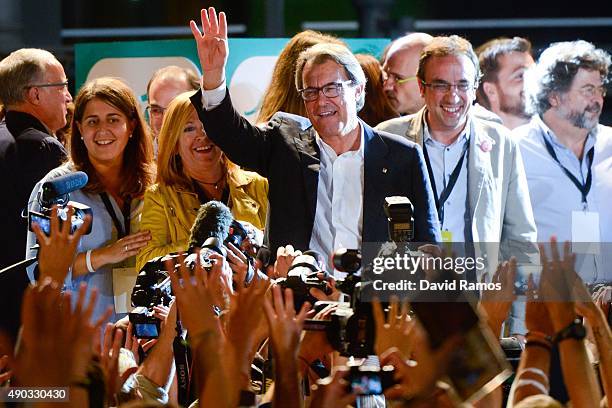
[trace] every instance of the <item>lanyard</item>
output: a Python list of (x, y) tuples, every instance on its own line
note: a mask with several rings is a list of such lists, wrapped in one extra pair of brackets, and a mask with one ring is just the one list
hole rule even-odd
[(467, 140), (464, 145), (461, 156), (458, 162), (450, 176), (448, 183), (438, 198), (438, 195), (435, 180), (426, 145), (427, 144), (423, 143), (423, 150), (427, 168), (433, 191), (436, 205), (438, 212), (440, 224), (442, 227), (444, 220), (444, 205), (451, 193), (457, 181), (462, 168), (463, 162), (469, 147), (469, 140)]
[(587, 156), (589, 161), (588, 166), (587, 178), (584, 184), (580, 183), (576, 177), (565, 167), (561, 163), (558, 158), (551, 144), (543, 134), (543, 139), (547, 150), (550, 155), (562, 169), (566, 175), (578, 189), (581, 193), (582, 197), (582, 203), (584, 204), (584, 208), (586, 209), (587, 201), (587, 196), (590, 190), (592, 182), (592, 173), (591, 169), (593, 161), (594, 155), (594, 146), (588, 151)]
[(122, 211), (122, 215), (124, 220), (125, 231), (119, 220), (111, 203), (107, 193), (103, 191), (100, 195), (105, 207), (113, 222), (117, 230), (118, 238), (122, 238), (130, 234), (130, 200), (126, 199), (124, 203), (124, 207)]

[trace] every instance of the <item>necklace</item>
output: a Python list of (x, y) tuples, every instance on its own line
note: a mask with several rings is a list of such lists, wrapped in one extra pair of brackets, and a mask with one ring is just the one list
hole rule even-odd
[(208, 182), (196, 181), (199, 183), (205, 185), (213, 185), (215, 190), (220, 190), (218, 189), (222, 188), (224, 183), (220, 183), (225, 180), (226, 173), (224, 171), (221, 176), (217, 181), (213, 182)]

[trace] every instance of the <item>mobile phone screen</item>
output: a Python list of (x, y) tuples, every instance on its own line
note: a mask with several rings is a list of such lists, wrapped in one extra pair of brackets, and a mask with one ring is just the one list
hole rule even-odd
[(351, 374), (350, 384), (352, 393), (359, 395), (377, 395), (382, 394), (383, 390), (380, 376), (378, 372), (373, 372), (359, 371)]
[(37, 223), (40, 227), (43, 232), (48, 236), (50, 235), (50, 218), (42, 214), (36, 212), (30, 211), (28, 215), (29, 215), (29, 228), (32, 232), (32, 224)]
[(138, 338), (159, 338), (158, 328), (156, 324), (152, 323), (137, 323), (132, 326), (134, 326), (135, 336)]

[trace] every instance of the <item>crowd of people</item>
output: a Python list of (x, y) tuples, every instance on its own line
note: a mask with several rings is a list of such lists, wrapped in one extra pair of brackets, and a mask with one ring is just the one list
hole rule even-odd
[[(4, 186), (0, 262), (4, 300), (0, 331), (0, 403), (18, 401), (28, 386), (67, 390), (66, 406), (338, 407), (353, 406), (453, 407), (605, 407), (612, 392), (612, 250), (612, 129), (599, 123), (612, 59), (607, 52), (583, 40), (550, 44), (535, 61), (527, 38), (496, 38), (475, 49), (464, 37), (410, 33), (391, 42), (379, 60), (370, 55), (352, 53), (342, 39), (309, 30), (294, 35), (279, 55), (255, 125), (234, 110), (225, 75), (229, 52), (226, 15), (211, 8), (201, 11), (200, 22), (190, 21), (203, 76), (173, 65), (158, 70), (148, 82), (146, 116), (129, 86), (119, 78), (100, 77), (83, 84), (73, 101), (62, 65), (49, 51), (20, 48), (0, 61), (0, 183)], [(426, 257), (441, 257), (450, 244), (454, 255), (482, 259), (482, 268), (468, 267), (453, 278), (500, 285), (461, 297), (462, 306), (450, 304), (411, 304), (405, 299), (362, 299), (346, 288), (351, 281), (329, 254), (391, 240), (390, 196), (409, 199), (413, 248)], [(135, 281), (148, 274), (162, 274), (143, 324), (125, 305)], [(49, 183), (80, 171), (88, 180), (77, 188)], [(243, 242), (227, 242), (221, 229), (245, 231)], [(353, 330), (339, 323), (348, 309), (359, 321)], [(74, 225), (73, 216), (84, 206), (92, 210)], [(43, 407), (58, 400), (41, 401), (30, 395), (24, 398)], [(424, 270), (422, 277), (434, 280), (438, 271)]]

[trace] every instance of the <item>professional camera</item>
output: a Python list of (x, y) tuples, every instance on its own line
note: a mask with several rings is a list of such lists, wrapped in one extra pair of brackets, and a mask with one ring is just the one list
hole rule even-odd
[(280, 278), (275, 282), (283, 288), (290, 288), (293, 292), (295, 311), (301, 310), (302, 305), (306, 302), (313, 304), (318, 300), (310, 294), (310, 289), (315, 288), (321, 290), (327, 295), (331, 294), (331, 290), (325, 280), (319, 277), (327, 275), (319, 254), (314, 251), (307, 251), (296, 257), (293, 261), (286, 278)]
[[(40, 212), (32, 211), (28, 211), (28, 222), (29, 230), (32, 231), (32, 224), (37, 223), (43, 232), (48, 236), (50, 235), (52, 206), (58, 205), (58, 216), (60, 219), (60, 223), (67, 221), (68, 215), (68, 204), (74, 208), (74, 213), (71, 219), (71, 234), (84, 223), (85, 218), (88, 214), (93, 217), (93, 213), (90, 207), (78, 202), (69, 201), (69, 193), (84, 187), (87, 183), (88, 179), (86, 173), (80, 171), (67, 174), (43, 183), (42, 188), (38, 195), (37, 200), (41, 209)], [(93, 221), (89, 226), (85, 234), (90, 234)]]
[[(161, 257), (156, 257), (145, 264), (137, 276), (135, 285), (132, 292), (131, 301), (135, 309), (129, 314), (129, 318), (134, 328), (135, 336), (139, 338), (156, 338), (159, 333), (159, 320), (153, 316), (153, 307), (159, 305), (168, 306), (173, 298), (170, 278), (166, 269), (167, 262), (173, 266), (175, 272), (180, 266), (179, 259), (183, 257), (185, 266), (190, 270), (195, 269), (197, 253), (189, 254), (185, 252), (171, 254)], [(210, 258), (211, 253), (223, 253), (217, 237), (209, 237), (204, 243), (200, 251), (200, 262), (204, 270), (209, 272), (212, 268), (214, 263)]]

